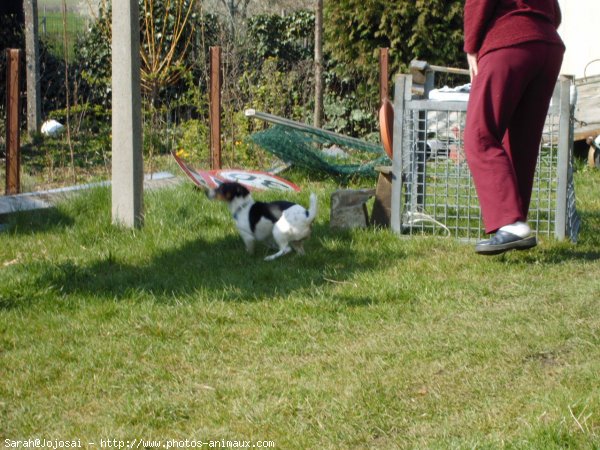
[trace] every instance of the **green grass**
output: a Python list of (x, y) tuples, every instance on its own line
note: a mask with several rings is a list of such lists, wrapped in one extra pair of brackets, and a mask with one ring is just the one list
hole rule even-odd
[[(400, 238), (387, 231), (363, 230), (339, 232), (328, 229), (329, 197), (335, 184), (291, 175), (305, 190), (288, 198), (307, 204), (310, 189), (319, 194), (320, 213), (304, 258), (291, 254), (273, 263), (262, 262), (267, 250), (248, 258), (224, 205), (210, 202), (187, 183), (176, 188), (146, 193), (146, 225), (135, 232), (110, 225), (110, 191), (97, 189), (60, 204), (57, 209), (10, 217), (7, 232), (0, 234), (0, 446), (9, 438), (81, 439), (84, 443), (106, 439), (137, 439), (270, 440), (283, 449), (505, 448), (524, 449), (600, 448), (600, 307), (600, 221), (599, 172), (582, 169), (576, 175), (582, 230), (578, 245), (544, 239), (536, 250), (486, 258), (474, 255), (472, 247), (446, 238)], [(276, 193), (257, 194), (259, 198), (276, 198)]]

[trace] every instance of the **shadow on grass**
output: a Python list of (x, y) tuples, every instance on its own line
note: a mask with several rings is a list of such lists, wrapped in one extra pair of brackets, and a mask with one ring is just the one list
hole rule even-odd
[(547, 255), (550, 261), (555, 262), (559, 262), (567, 260), (595, 261), (600, 260), (600, 211), (592, 211), (579, 208), (578, 212), (581, 222), (577, 244), (566, 243), (548, 251)]
[[(198, 298), (222, 301), (254, 301), (286, 296), (303, 291), (308, 294), (323, 285), (331, 285), (328, 275), (335, 272), (335, 278), (341, 282), (350, 279), (358, 272), (373, 270), (386, 264), (376, 246), (367, 251), (361, 250), (359, 258), (349, 244), (351, 238), (349, 233), (332, 233), (326, 225), (317, 225), (313, 231), (313, 237), (306, 244), (306, 255), (289, 254), (272, 262), (263, 261), (264, 256), (274, 251), (259, 247), (255, 255), (247, 255), (241, 240), (236, 234), (215, 242), (208, 242), (202, 239), (190, 241), (175, 249), (158, 253), (145, 264), (138, 262), (128, 263), (119, 260), (109, 253), (99, 259), (80, 264), (69, 262), (58, 264), (47, 264), (37, 268), (36, 291), (59, 291), (61, 295), (100, 297), (112, 300), (152, 299), (166, 303), (188, 302)], [(16, 305), (6, 301), (0, 303), (0, 308), (7, 309), (26, 306), (22, 297)], [(336, 244), (330, 246), (330, 240), (334, 240)]]
[(4, 233), (11, 234), (28, 234), (52, 231), (73, 226), (74, 224), (74, 219), (55, 208), (50, 208), (41, 210), (18, 212), (0, 216), (0, 221), (5, 227)]
[(548, 249), (538, 249), (524, 254), (524, 260), (537, 263), (550, 264), (560, 264), (569, 261), (587, 261), (592, 262), (600, 260), (600, 251), (579, 249), (576, 247), (566, 247), (562, 246)]
[[(592, 262), (600, 260), (600, 212), (595, 211), (579, 210), (578, 212), (581, 222), (577, 243), (572, 243), (568, 239), (562, 242), (553, 241), (551, 245), (542, 245), (530, 251), (524, 252), (516, 252), (519, 256), (519, 262), (535, 263), (542, 264), (560, 264), (569, 261)], [(505, 261), (513, 252), (501, 256), (498, 260)]]

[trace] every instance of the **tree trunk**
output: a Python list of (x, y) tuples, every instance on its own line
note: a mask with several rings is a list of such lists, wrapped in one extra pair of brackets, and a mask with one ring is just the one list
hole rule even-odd
[(221, 4), (226, 8), (229, 15), (230, 21), (230, 28), (231, 38), (233, 42), (235, 42), (237, 33), (237, 27), (240, 22), (246, 19), (247, 15), (247, 11), (250, 0), (221, 0)]
[(39, 132), (41, 123), (40, 73), (39, 66), (39, 44), (37, 0), (25, 0), (23, 4), (25, 21), (26, 49), (26, 69), (27, 91), (27, 129), (30, 135)]
[(314, 126), (320, 128), (322, 127), (323, 115), (323, 98), (324, 94), (323, 77), (323, 0), (316, 0), (315, 23), (315, 56), (314, 60), (315, 72), (315, 96), (314, 119)]

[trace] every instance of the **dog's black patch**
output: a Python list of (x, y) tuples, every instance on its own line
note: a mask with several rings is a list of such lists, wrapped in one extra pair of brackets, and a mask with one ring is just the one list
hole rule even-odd
[(229, 201), (236, 197), (240, 197), (241, 198), (246, 197), (249, 193), (248, 189), (239, 183), (225, 182), (215, 189), (215, 193), (217, 196)]
[(275, 201), (270, 203), (258, 202), (254, 203), (250, 209), (249, 214), (249, 222), (252, 232), (254, 232), (257, 224), (261, 218), (265, 218), (274, 223), (281, 218), (282, 215), (285, 210), (295, 205), (295, 203), (284, 201)]

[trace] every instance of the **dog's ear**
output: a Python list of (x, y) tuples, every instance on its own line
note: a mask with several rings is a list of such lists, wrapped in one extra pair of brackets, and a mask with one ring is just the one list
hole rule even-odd
[(240, 183), (236, 183), (235, 186), (235, 194), (242, 197), (246, 197), (249, 193), (249, 190), (241, 184)]

